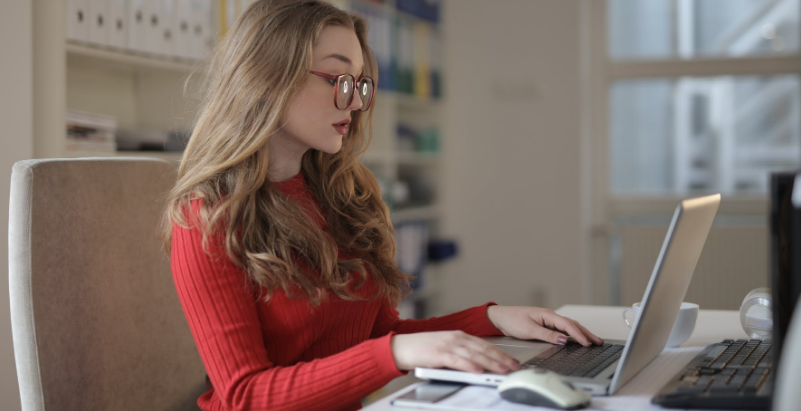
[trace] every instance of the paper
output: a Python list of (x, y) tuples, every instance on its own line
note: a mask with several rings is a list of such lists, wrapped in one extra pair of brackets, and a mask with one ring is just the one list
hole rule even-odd
[(551, 408), (535, 407), (526, 405), (518, 404), (503, 400), (498, 393), (496, 388), (492, 387), (474, 386), (467, 386), (449, 397), (440, 401), (436, 405), (461, 410), (487, 410), (510, 411), (528, 411), (540, 409), (543, 410), (552, 410)]
[(651, 398), (681, 370), (705, 347), (699, 346), (666, 349), (656, 358), (622, 387), (615, 395), (607, 397), (593, 397), (591, 407), (598, 409), (607, 409), (619, 411), (635, 411), (657, 410), (661, 411), (665, 409), (651, 403)]
[[(494, 387), (474, 386), (466, 386), (450, 396), (433, 404), (421, 404), (416, 408), (421, 409), (425, 409), (449, 411), (484, 411), (488, 410), (497, 411), (527, 411), (544, 410), (553, 411), (553, 408), (539, 407), (514, 403), (502, 399)], [(590, 407), (585, 409), (591, 411), (595, 410), (606, 411)], [(396, 407), (398, 410), (402, 407)]]
[[(699, 346), (692, 346), (665, 350), (655, 359), (629, 381), (613, 396), (599, 396), (593, 397), (591, 405), (587, 410), (595, 410), (602, 411), (607, 410), (624, 411), (665, 410), (660, 407), (651, 403), (651, 398), (697, 355), (703, 347)], [(503, 411), (553, 410), (550, 408), (536, 407), (509, 402), (502, 399), (494, 387), (468, 386), (434, 404), (419, 405), (419, 409), (482, 411), (486, 410)], [(393, 407), (400, 410), (402, 407)]]

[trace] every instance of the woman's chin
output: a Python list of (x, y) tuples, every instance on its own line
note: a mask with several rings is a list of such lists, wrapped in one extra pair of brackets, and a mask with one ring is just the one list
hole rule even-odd
[(328, 144), (324, 146), (319, 148), (318, 150), (332, 155), (337, 153), (341, 150), (342, 146), (342, 137), (338, 138), (336, 142), (332, 142), (332, 144)]

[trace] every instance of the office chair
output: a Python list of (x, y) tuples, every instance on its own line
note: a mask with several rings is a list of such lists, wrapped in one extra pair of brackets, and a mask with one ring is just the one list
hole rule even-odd
[(166, 195), (176, 178), (176, 168), (164, 160), (141, 158), (83, 158), (18, 161), (12, 168), (9, 227), (9, 264), (11, 317), (14, 350), (23, 411), (62, 410), (174, 410), (197, 409), (196, 400), (205, 390), (205, 373), (174, 288), (168, 259), (158, 238), (158, 226)]

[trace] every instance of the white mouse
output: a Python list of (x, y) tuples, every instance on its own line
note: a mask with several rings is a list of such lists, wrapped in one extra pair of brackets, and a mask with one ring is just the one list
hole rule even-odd
[(519, 371), (509, 374), (497, 388), (500, 396), (506, 400), (517, 403), (561, 409), (577, 409), (587, 407), (591, 401), (591, 395), (583, 390), (576, 388), (564, 381), (560, 375), (541, 368), (534, 368)]

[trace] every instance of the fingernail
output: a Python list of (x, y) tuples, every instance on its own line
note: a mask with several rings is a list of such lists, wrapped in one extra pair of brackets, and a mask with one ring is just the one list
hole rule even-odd
[(566, 344), (568, 340), (567, 337), (563, 336), (559, 336), (557, 339), (557, 342), (560, 344)]

